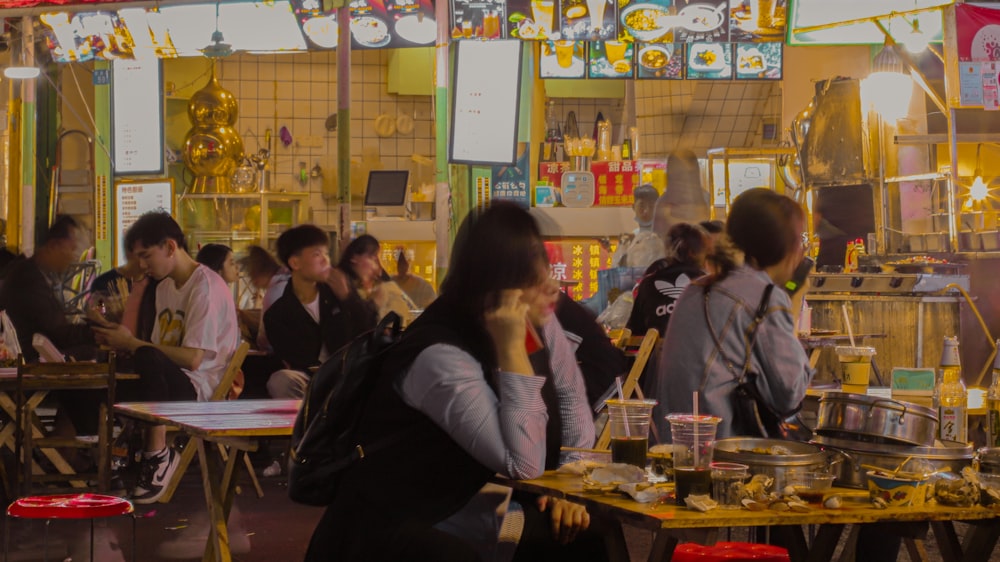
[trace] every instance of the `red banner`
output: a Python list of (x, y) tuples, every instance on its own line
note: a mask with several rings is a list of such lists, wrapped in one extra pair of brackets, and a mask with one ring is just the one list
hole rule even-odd
[(2, 0), (0, 3), (0, 9), (7, 8), (19, 8), (41, 6), (68, 6), (98, 4), (122, 4), (135, 0)]
[(956, 20), (956, 32), (958, 56), (960, 62), (983, 61), (1000, 61), (1000, 10), (996, 9), (964, 4), (955, 4)]

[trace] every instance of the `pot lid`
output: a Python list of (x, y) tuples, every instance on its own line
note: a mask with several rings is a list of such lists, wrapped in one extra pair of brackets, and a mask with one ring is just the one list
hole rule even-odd
[(788, 466), (809, 465), (826, 462), (827, 456), (820, 448), (812, 444), (785, 440), (749, 437), (735, 437), (717, 440), (714, 447), (714, 455), (715, 459), (729, 460), (757, 466)]
[(967, 460), (973, 458), (973, 449), (971, 445), (953, 444), (936, 441), (934, 446), (913, 446), (866, 442), (861, 440), (839, 438), (822, 435), (816, 435), (811, 442), (821, 447), (828, 447), (849, 452), (856, 452), (889, 457), (904, 458), (910, 456), (930, 460)]
[(863, 406), (884, 408), (913, 414), (931, 418), (936, 422), (938, 418), (936, 412), (931, 408), (910, 402), (876, 396), (842, 392), (826, 391), (821, 396), (819, 402), (840, 402), (855, 403)]

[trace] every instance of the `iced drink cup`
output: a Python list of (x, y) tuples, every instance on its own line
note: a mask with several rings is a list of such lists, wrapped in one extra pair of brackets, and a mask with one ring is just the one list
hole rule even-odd
[(613, 65), (615, 63), (624, 59), (628, 48), (628, 44), (620, 41), (606, 41), (604, 45), (605, 45), (606, 56), (609, 63)]
[(558, 65), (563, 68), (571, 68), (573, 61), (573, 54), (575, 46), (575, 42), (571, 40), (561, 40), (553, 42)]
[(554, 0), (531, 0), (531, 7), (534, 20), (540, 31), (543, 32), (545, 37), (551, 36), (553, 27), (554, 15)]
[(658, 402), (654, 400), (621, 400), (611, 399), (606, 402), (608, 407), (611, 443), (612, 462), (632, 464), (643, 469), (646, 467), (649, 425), (652, 409)]
[(721, 418), (706, 415), (678, 414), (671, 414), (666, 417), (671, 426), (672, 456), (674, 465), (675, 497), (677, 505), (685, 505), (684, 498), (690, 495), (707, 495), (711, 494), (712, 478), (710, 467), (712, 461), (716, 431)]
[(836, 346), (836, 352), (841, 365), (842, 375), (842, 384), (845, 392), (866, 393), (871, 373), (871, 361), (876, 352), (874, 347), (860, 346), (855, 347), (847, 346)]

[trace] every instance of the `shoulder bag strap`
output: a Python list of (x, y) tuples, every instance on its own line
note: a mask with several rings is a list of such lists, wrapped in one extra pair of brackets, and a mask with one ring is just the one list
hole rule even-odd
[(758, 329), (766, 313), (768, 307), (771, 294), (775, 285), (769, 283), (764, 289), (761, 300), (750, 327), (748, 329), (746, 352), (743, 368), (738, 379), (738, 383), (742, 383), (745, 379), (750, 366), (753, 348), (757, 337)]

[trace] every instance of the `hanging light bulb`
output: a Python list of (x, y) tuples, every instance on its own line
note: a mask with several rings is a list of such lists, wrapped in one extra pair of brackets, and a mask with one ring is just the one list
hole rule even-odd
[(907, 22), (909, 29), (903, 33), (898, 42), (902, 44), (907, 51), (913, 54), (918, 54), (924, 51), (928, 46), (931, 38), (920, 30), (919, 19), (914, 15), (912, 22)]
[(19, 47), (17, 55), (17, 63), (12, 52), (12, 65), (3, 71), (4, 76), (10, 79), (33, 79), (40, 76), (40, 68), (33, 66), (28, 66), (24, 64), (25, 57), (24, 42), (23, 34), (18, 43)]
[(903, 62), (895, 52), (890, 39), (874, 58), (872, 62), (872, 72), (868, 77), (862, 80), (861, 89), (862, 101), (867, 106), (872, 106), (888, 122), (892, 124), (907, 115), (913, 88), (911, 79)]

